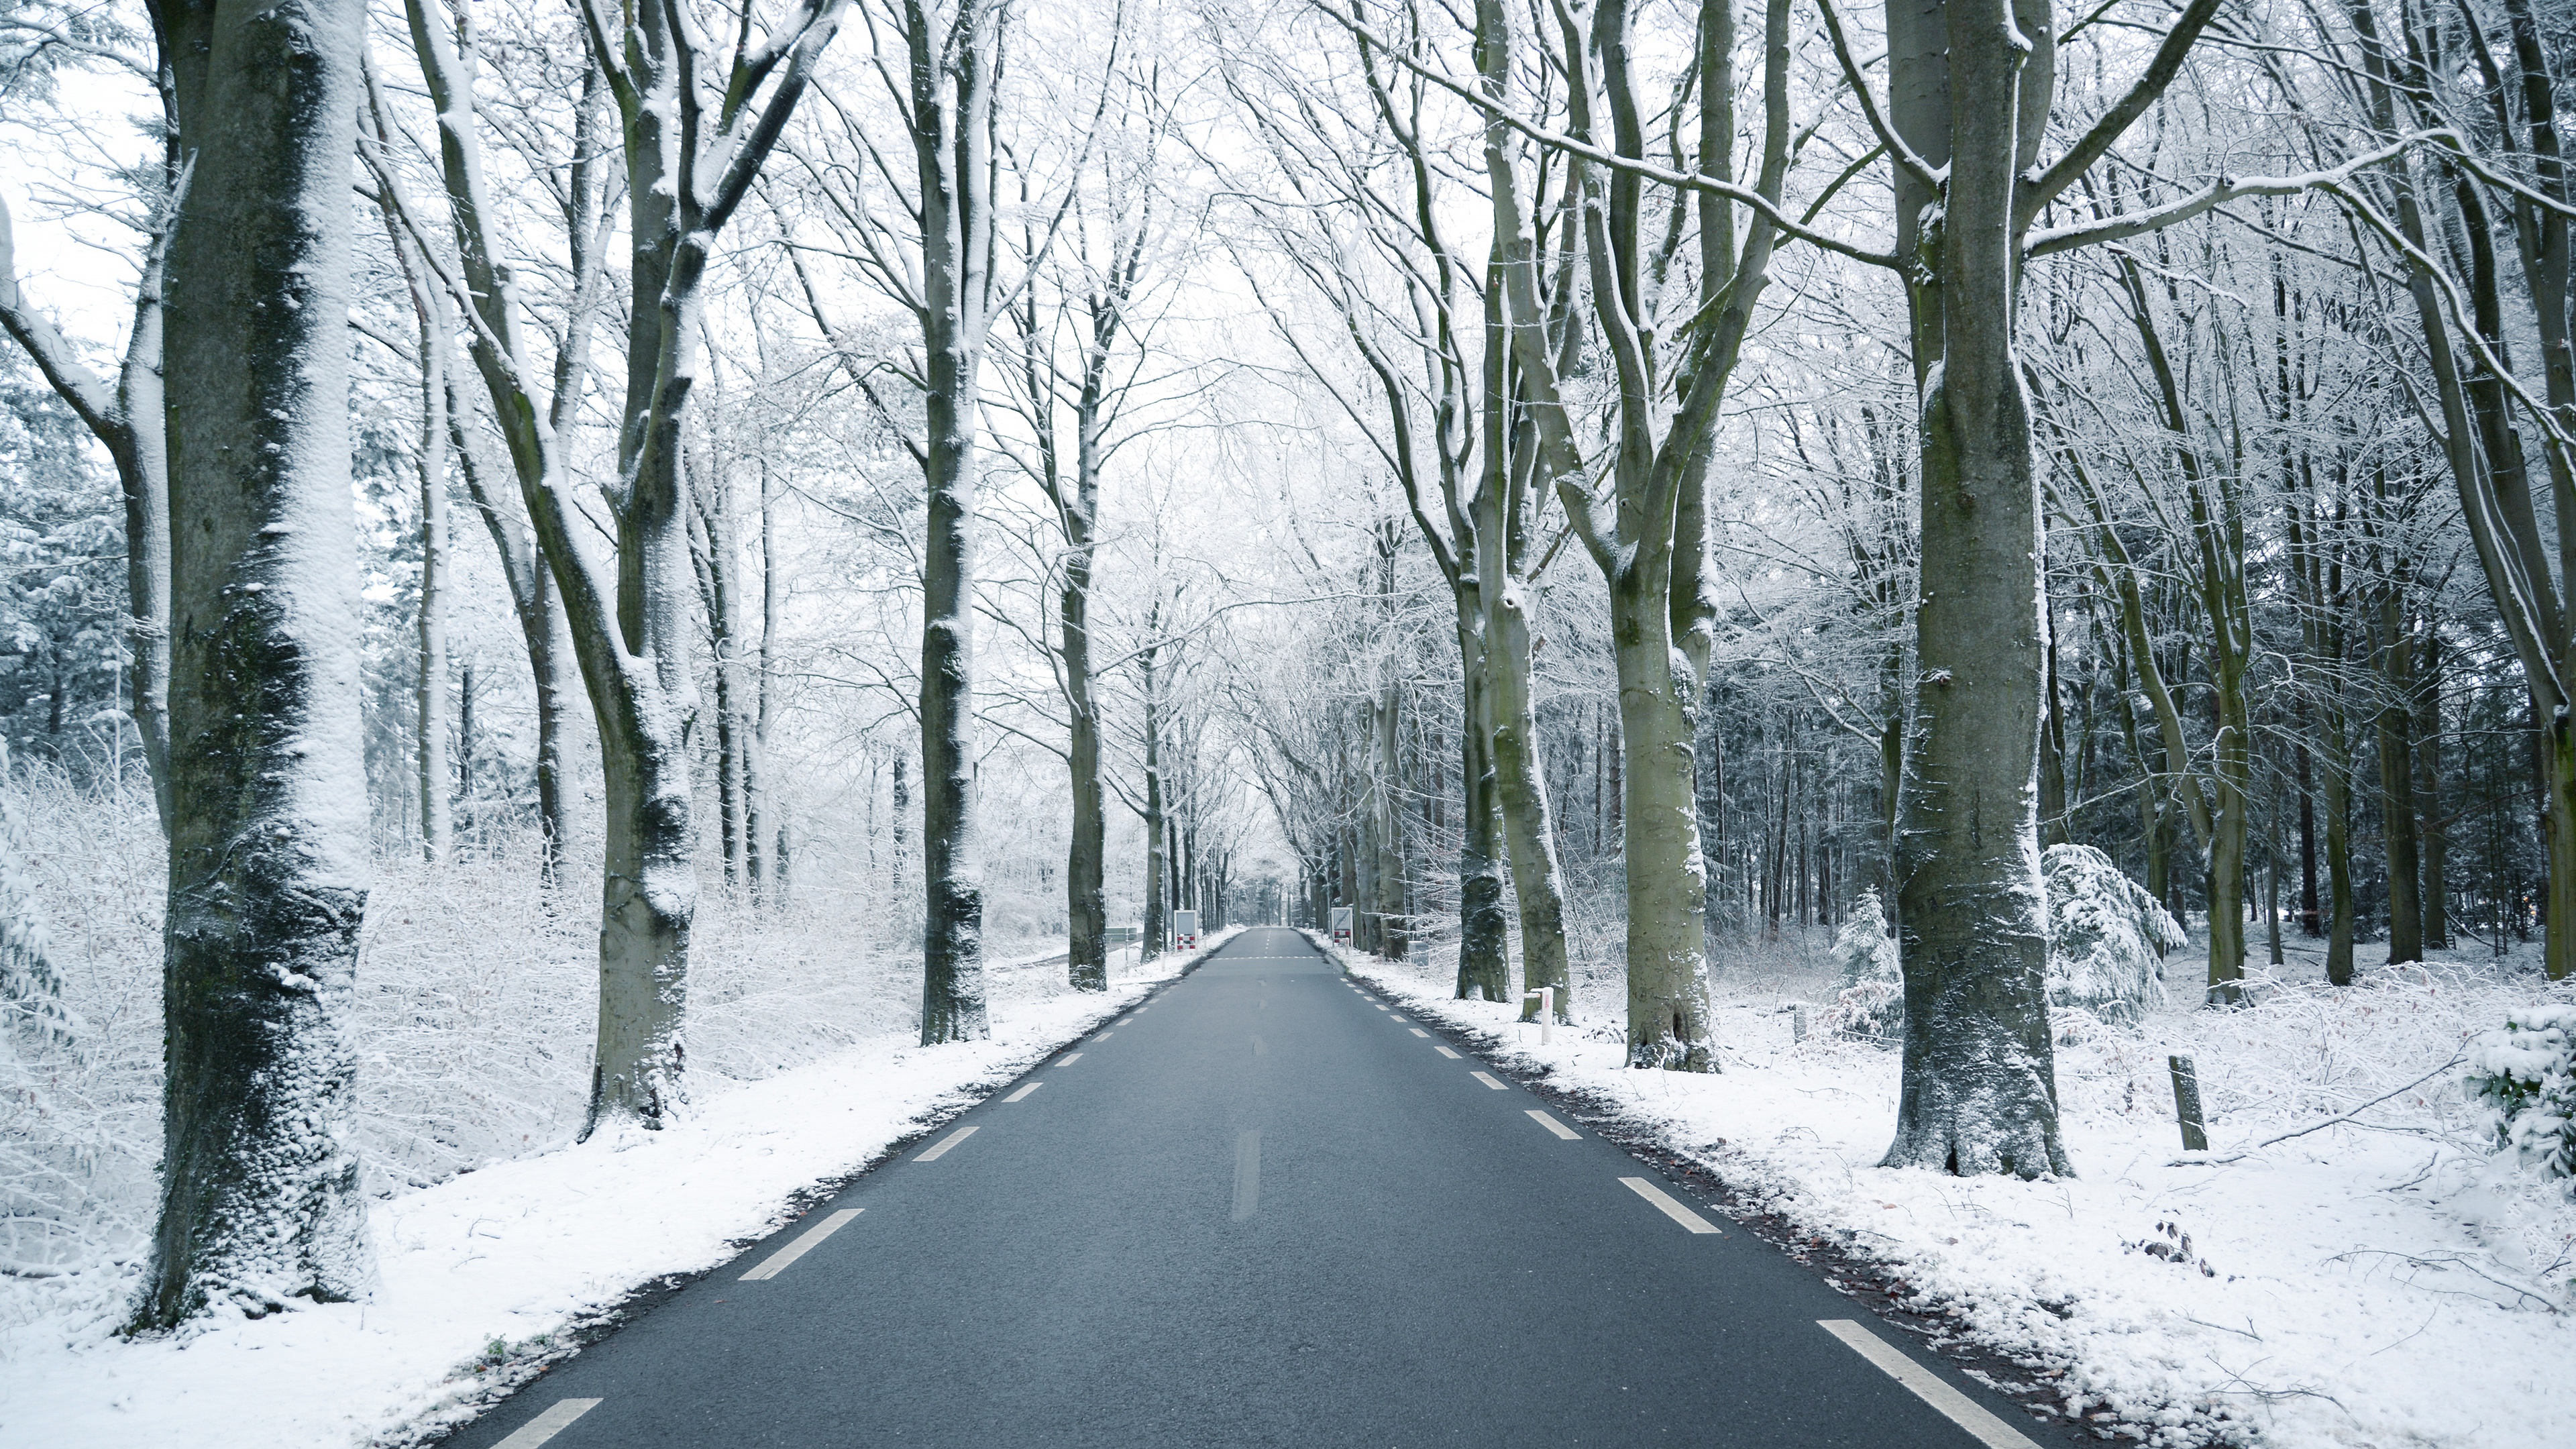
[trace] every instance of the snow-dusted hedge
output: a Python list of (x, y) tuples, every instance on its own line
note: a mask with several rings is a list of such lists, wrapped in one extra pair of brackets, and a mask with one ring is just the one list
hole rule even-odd
[(2520, 1008), (2509, 1013), (2505, 1027), (2481, 1034), (2470, 1046), (2470, 1069), (2465, 1082), (2472, 1096), (2496, 1110), (2498, 1141), (2552, 1177), (2576, 1177), (2576, 1005), (2552, 1004)]
[[(2105, 853), (2088, 845), (2050, 847), (2043, 859), (2050, 947), (2046, 987), (2051, 1009), (2061, 1015), (2061, 1032), (2078, 1032), (2094, 1022), (2130, 1023), (2166, 1001), (2162, 957), (2188, 940), (2183, 927), (2147, 891), (2128, 878)], [(1905, 1013), (1899, 951), (1875, 889), (1865, 889), (1831, 950), (1840, 972), (1839, 996), (1821, 1017), (1825, 1029), (1847, 1036), (1892, 1040), (1900, 1034)]]

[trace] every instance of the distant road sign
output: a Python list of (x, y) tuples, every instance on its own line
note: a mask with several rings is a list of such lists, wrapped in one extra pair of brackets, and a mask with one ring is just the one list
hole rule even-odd
[(1194, 950), (1199, 932), (1199, 913), (1191, 910), (1174, 911), (1174, 933), (1178, 950)]
[(1353, 907), (1331, 907), (1330, 916), (1331, 937), (1336, 943), (1349, 941), (1352, 937), (1353, 921)]

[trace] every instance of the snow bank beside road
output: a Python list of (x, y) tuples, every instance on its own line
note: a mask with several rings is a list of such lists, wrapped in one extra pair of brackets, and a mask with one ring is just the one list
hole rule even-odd
[(164, 1340), (124, 1343), (93, 1297), (19, 1328), (0, 1363), (0, 1446), (233, 1449), (402, 1443), (462, 1418), (639, 1288), (667, 1275), (703, 1272), (781, 1224), (801, 1190), (855, 1171), (1119, 1011), (1197, 958), (1153, 962), (1145, 974), (1116, 976), (1106, 997), (1064, 991), (995, 1002), (990, 1041), (925, 1049), (882, 1038), (755, 1082), (699, 1078), (693, 1113), (666, 1132), (635, 1132), (487, 1167), (436, 1186), (369, 1203), (382, 1279), (369, 1303), (302, 1307), (258, 1321), (216, 1320)]
[(2370, 971), (2347, 992), (2300, 980), (2258, 988), (2259, 1006), (2225, 1014), (2177, 1007), (2058, 1049), (2064, 1128), (2079, 1178), (2028, 1183), (1876, 1168), (1891, 1133), (1900, 1066), (1894, 1052), (1834, 1039), (1792, 1042), (1791, 993), (1727, 983), (1716, 1001), (1726, 1072), (1708, 1078), (1624, 1070), (1616, 1002), (1577, 1002), (1580, 1023), (1543, 1048), (1510, 1004), (1454, 1001), (1446, 958), (1397, 967), (1343, 951), (1350, 969), (1424, 1014), (1480, 1038), (1505, 1065), (1618, 1108), (1627, 1125), (1706, 1166), (1751, 1204), (1882, 1268), (1922, 1307), (2024, 1366), (2015, 1382), (2120, 1442), (2535, 1449), (2576, 1444), (2576, 1208), (2565, 1189), (2487, 1154), (2484, 1122), (2446, 1075), (2360, 1115), (2374, 1130), (2330, 1126), (2223, 1166), (2180, 1166), (2165, 1053), (2197, 1056), (2216, 1157), (2351, 1110), (2445, 1061), (2464, 1036), (2500, 1023), (2506, 1007), (2570, 994), (2536, 975), (2466, 960)]

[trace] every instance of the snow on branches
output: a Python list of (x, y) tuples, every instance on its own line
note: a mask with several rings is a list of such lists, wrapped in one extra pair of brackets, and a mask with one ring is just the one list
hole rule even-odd
[[(2163, 955), (2186, 944), (2185, 928), (2148, 892), (2125, 875), (2104, 851), (2083, 844), (2051, 847), (2042, 859), (2050, 946), (2046, 993), (2062, 1039), (2074, 1039), (2101, 1022), (2132, 1023), (2165, 1000)], [(1894, 1041), (1905, 1016), (1899, 950), (1875, 889), (1864, 889), (1831, 950), (1840, 971), (1841, 991), (1821, 1019), (1826, 1028), (1844, 1035)]]

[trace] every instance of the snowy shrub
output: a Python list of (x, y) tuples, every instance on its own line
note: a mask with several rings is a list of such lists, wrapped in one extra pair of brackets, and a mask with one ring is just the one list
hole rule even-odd
[(1835, 941), (1832, 954), (1840, 970), (1840, 988), (1836, 1002), (1822, 1014), (1825, 1029), (1853, 1037), (1892, 1039), (1899, 1034), (1904, 1013), (1903, 986), (1897, 943), (1892, 936), (1875, 888), (1865, 888)]
[(2043, 858), (2050, 948), (2046, 989), (2051, 1009), (2070, 1012), (2069, 1024), (2080, 1029), (2094, 1022), (2135, 1022), (2148, 1010), (2165, 1002), (2162, 954), (2186, 943), (2186, 932), (2153, 896), (2124, 874), (2107, 854), (2091, 846), (2069, 844), (2050, 847)]
[(2512, 1148), (2522, 1160), (2537, 1163), (2546, 1177), (2576, 1177), (2576, 1005), (2554, 1004), (2519, 1008), (2509, 1013), (2504, 1028), (2483, 1033), (2472, 1042), (2466, 1084), (2472, 1097), (2495, 1109), (2498, 1145)]

